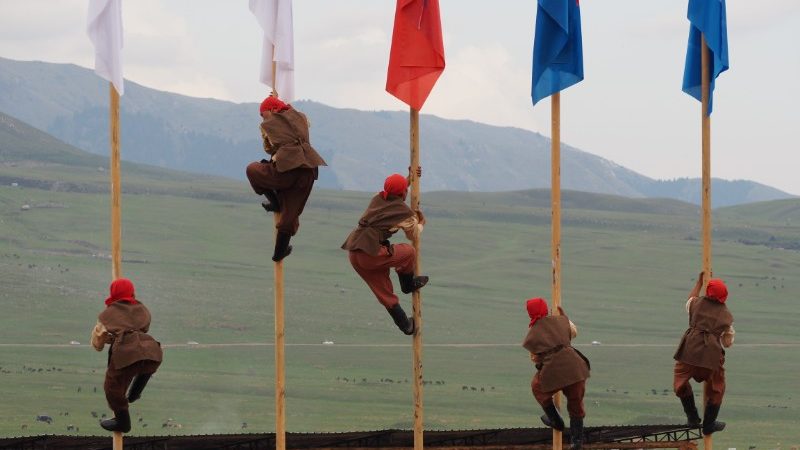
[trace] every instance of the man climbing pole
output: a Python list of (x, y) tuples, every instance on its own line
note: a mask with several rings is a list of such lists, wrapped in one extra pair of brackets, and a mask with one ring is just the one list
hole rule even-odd
[[(406, 335), (413, 335), (416, 331), (415, 321), (407, 316), (393, 290), (393, 286), (389, 276), (391, 268), (395, 268), (399, 279), (401, 291), (407, 295), (427, 285), (428, 276), (414, 276), (416, 253), (413, 246), (406, 243), (391, 244), (388, 239), (396, 232), (402, 229), (408, 239), (412, 240), (421, 233), (426, 221), (421, 211), (413, 211), (405, 202), (408, 192), (408, 179), (401, 174), (394, 174), (385, 179), (384, 190), (374, 196), (360, 219), (357, 226), (349, 235), (341, 248), (349, 251), (349, 259), (355, 270), (367, 284), (378, 300), (386, 309), (399, 329)], [(417, 176), (421, 176), (421, 169), (417, 169)]]
[(689, 316), (689, 327), (684, 334), (674, 357), (676, 361), (674, 368), (674, 392), (680, 399), (687, 417), (687, 424), (692, 427), (700, 426), (701, 420), (696, 407), (690, 380), (705, 382), (704, 386), (706, 402), (702, 423), (704, 436), (725, 429), (725, 423), (716, 421), (720, 409), (726, 386), (724, 369), (725, 353), (724, 347), (732, 347), (734, 340), (733, 317), (725, 303), (728, 296), (727, 287), (721, 279), (709, 279), (705, 296), (698, 297), (704, 281), (704, 272), (700, 272), (699, 276), (686, 304), (686, 310)]
[(263, 120), (260, 126), (264, 149), (271, 157), (269, 161), (265, 159), (248, 165), (245, 173), (255, 193), (266, 196), (267, 200), (261, 204), (267, 212), (281, 212), (280, 221), (276, 224), (277, 231), (276, 242), (272, 261), (280, 261), (291, 253), (290, 238), (296, 234), (299, 227), (299, 217), (311, 192), (314, 182), (318, 177), (318, 167), (328, 165), (309, 143), (309, 123), (306, 116), (281, 100), (276, 96), (271, 95), (260, 104), (260, 113)]
[(163, 356), (160, 344), (147, 333), (150, 327), (151, 317), (149, 310), (136, 298), (133, 283), (127, 278), (118, 278), (111, 283), (109, 297), (105, 300), (106, 308), (99, 314), (98, 321), (92, 332), (91, 342), (96, 351), (102, 351), (106, 343), (110, 345), (104, 387), (107, 403), (114, 413), (114, 418), (102, 420), (100, 424), (105, 430), (127, 433), (131, 428), (129, 404), (139, 399), (148, 381), (160, 366)]
[(560, 315), (548, 315), (548, 305), (542, 297), (527, 300), (526, 307), (530, 318), (529, 331), (522, 345), (531, 353), (531, 358), (537, 370), (532, 380), (531, 386), (533, 395), (546, 414), (540, 417), (544, 424), (561, 432), (566, 426), (554, 403), (553, 396), (561, 390), (567, 398), (567, 408), (570, 418), (571, 450), (581, 450), (583, 443), (583, 422), (585, 415), (584, 403), (585, 385), (590, 373), (590, 365), (587, 358), (571, 346), (571, 340), (577, 336), (577, 328), (567, 317), (559, 306)]

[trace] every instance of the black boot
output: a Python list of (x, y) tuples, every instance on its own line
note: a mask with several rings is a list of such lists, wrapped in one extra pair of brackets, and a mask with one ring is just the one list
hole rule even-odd
[(695, 401), (693, 396), (688, 396), (686, 397), (680, 397), (681, 402), (685, 413), (687, 417), (687, 426), (694, 428), (699, 427), (701, 423), (697, 408), (696, 409)]
[(262, 202), (262, 207), (268, 212), (280, 212), (280, 203), (277, 194), (274, 190), (269, 189), (264, 192), (264, 195), (267, 197), (267, 201)]
[(129, 403), (133, 403), (141, 397), (141, 394), (148, 382), (152, 375), (153, 374), (140, 374), (135, 377), (129, 388), (127, 395), (127, 399)]
[(584, 442), (583, 425), (583, 418), (570, 418), (570, 433), (571, 443), (570, 450), (581, 450)]
[(274, 254), (272, 260), (276, 262), (280, 261), (290, 254), (292, 250), (292, 246), (288, 244), (290, 243), (291, 235), (287, 233), (279, 231), (276, 236), (276, 241), (275, 245)]
[(565, 427), (564, 421), (553, 403), (547, 407), (543, 407), (545, 414), (540, 417), (542, 422), (547, 426), (555, 429), (559, 431), (563, 431)]
[(115, 417), (110, 419), (102, 420), (100, 423), (101, 427), (109, 431), (114, 431), (126, 433), (130, 431), (131, 427), (129, 412), (128, 410), (124, 410), (120, 411), (115, 411)]
[(721, 405), (713, 405), (709, 403), (705, 407), (703, 422), (703, 434), (708, 435), (712, 434), (716, 432), (724, 430), (725, 426), (725, 422), (716, 421)]
[(398, 273), (401, 290), (404, 294), (408, 294), (421, 288), (427, 284), (429, 277), (425, 276), (414, 276), (413, 273), (406, 274)]
[(392, 307), (387, 309), (394, 322), (401, 331), (406, 335), (413, 335), (416, 331), (416, 327), (413, 318), (409, 318), (406, 314), (402, 308), (399, 303)]

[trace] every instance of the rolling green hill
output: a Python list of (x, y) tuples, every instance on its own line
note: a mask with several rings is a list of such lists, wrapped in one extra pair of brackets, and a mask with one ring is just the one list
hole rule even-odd
[[(139, 403), (133, 405), (135, 434), (235, 432), (273, 429), (272, 289), (272, 222), (244, 183), (129, 164), (123, 164), (123, 274), (135, 280), (138, 295), (153, 311), (152, 334), (166, 345), (166, 361)], [(15, 151), (0, 145), (0, 305), (0, 418), (0, 435), (59, 433), (101, 434), (94, 414), (108, 413), (101, 388), (105, 357), (86, 345), (110, 278), (107, 173), (98, 170), (106, 161), (28, 134), (23, 128), (17, 142), (33, 145)], [(528, 323), (523, 301), (534, 296), (550, 297), (550, 211), (547, 191), (500, 193), (425, 193), (422, 204), (430, 221), (423, 238), (422, 268), (432, 281), (423, 291), (424, 319), (425, 424), (431, 429), (538, 426), (539, 411), (528, 391), (533, 368), (520, 344)], [(685, 327), (684, 299), (700, 266), (699, 215), (696, 206), (671, 200), (634, 199), (566, 191), (563, 238), (563, 305), (580, 330), (576, 342), (593, 362), (586, 400), (589, 425), (680, 422), (683, 411), (671, 392), (672, 353)], [(412, 426), (410, 339), (399, 333), (338, 248), (370, 197), (371, 193), (317, 190), (311, 196), (292, 255), (286, 260), (287, 424), (289, 431), (324, 431)], [(800, 235), (793, 222), (798, 200), (788, 200), (715, 210), (714, 269), (731, 287), (729, 305), (736, 318), (736, 344), (727, 355), (728, 389), (721, 416), (729, 428), (714, 439), (717, 446), (769, 448), (800, 444), (796, 426), (800, 340), (797, 336), (800, 252), (770, 245), (770, 235), (789, 244)], [(52, 425), (33, 421), (38, 413), (54, 417)]]

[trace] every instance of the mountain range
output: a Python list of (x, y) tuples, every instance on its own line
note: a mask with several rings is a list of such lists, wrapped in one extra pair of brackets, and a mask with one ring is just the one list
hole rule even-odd
[[(258, 105), (192, 97), (156, 90), (128, 81), (121, 103), (121, 146), (124, 160), (195, 173), (243, 179), (246, 163), (265, 157), (260, 144)], [(517, 128), (492, 126), (467, 120), (450, 120), (423, 114), (420, 121), (420, 132), (424, 190), (501, 191), (546, 188), (550, 187), (550, 139), (537, 133)], [(0, 110), (73, 146), (100, 155), (108, 155), (108, 85), (90, 70), (76, 65), (18, 61), (0, 58)], [(368, 191), (379, 189), (385, 176), (392, 172), (405, 172), (408, 165), (408, 113), (392, 111), (365, 111), (330, 107), (314, 101), (302, 100), (293, 103), (310, 117), (312, 142), (330, 165), (321, 171), (318, 186), (323, 188)], [(655, 180), (595, 155), (562, 143), (562, 187), (566, 189), (631, 197), (672, 198), (697, 204), (700, 200), (700, 179)], [(713, 179), (713, 207), (794, 197), (787, 193), (753, 181)]]

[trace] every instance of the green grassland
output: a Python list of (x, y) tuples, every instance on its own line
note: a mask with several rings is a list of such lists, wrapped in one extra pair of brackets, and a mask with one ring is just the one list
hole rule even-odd
[[(123, 166), (123, 274), (135, 280), (138, 295), (154, 313), (151, 333), (166, 345), (165, 363), (133, 410), (136, 434), (239, 432), (273, 430), (273, 376), (272, 223), (244, 183), (127, 165)], [(31, 162), (20, 158), (0, 164), (0, 330), (0, 436), (55, 433), (102, 434), (91, 412), (109, 413), (101, 391), (105, 357), (86, 345), (110, 279), (108, 181), (102, 159), (88, 163), (69, 159)], [(422, 268), (432, 281), (423, 291), (424, 337), (425, 422), (428, 429), (539, 426), (539, 410), (528, 390), (533, 368), (519, 343), (526, 331), (525, 298), (550, 295), (550, 211), (547, 191), (506, 193), (425, 193), (422, 202), (430, 222), (423, 236)], [(586, 397), (588, 425), (680, 422), (683, 411), (671, 392), (672, 352), (687, 324), (683, 303), (700, 267), (699, 208), (672, 200), (648, 200), (566, 192), (563, 222), (563, 306), (580, 331), (576, 342), (592, 361), (593, 370)], [(287, 424), (289, 431), (338, 431), (412, 427), (410, 339), (400, 333), (350, 266), (340, 246), (368, 200), (370, 193), (319, 191), (313, 193), (291, 256), (286, 260)], [(736, 344), (727, 356), (728, 389), (721, 415), (729, 428), (714, 439), (718, 447), (800, 445), (800, 376), (797, 297), (800, 292), (800, 252), (791, 249), (800, 241), (800, 201), (789, 200), (715, 210), (714, 271), (730, 284), (729, 306), (736, 318)], [(52, 425), (34, 422), (37, 413), (55, 417)], [(261, 344), (219, 347), (205, 344)], [(400, 298), (410, 312), (410, 297)]]

